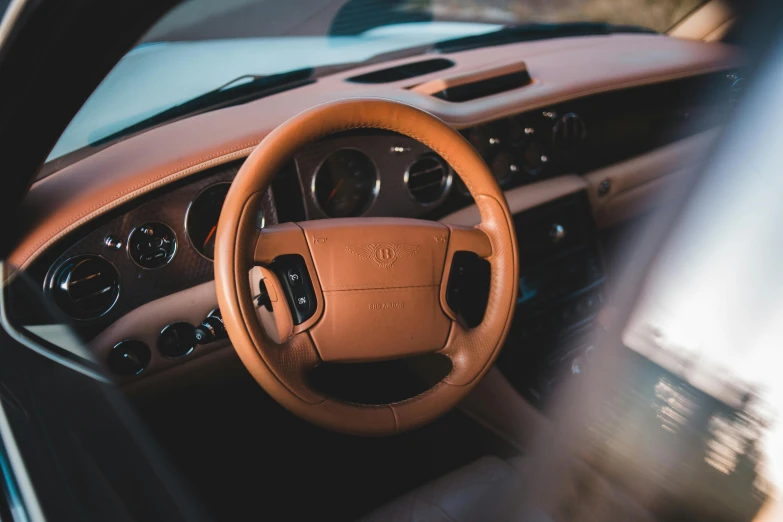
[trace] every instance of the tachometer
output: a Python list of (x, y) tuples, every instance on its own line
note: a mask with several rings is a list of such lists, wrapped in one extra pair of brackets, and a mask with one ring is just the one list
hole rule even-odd
[(353, 217), (362, 215), (368, 210), (374, 201), (380, 185), (380, 181), (377, 170), (370, 158), (360, 151), (355, 149), (342, 149), (334, 152), (321, 164), (314, 178), (312, 190), (319, 207), (330, 217)]
[(218, 221), (222, 207), (231, 184), (226, 181), (209, 186), (196, 196), (188, 209), (185, 222), (187, 235), (194, 248), (202, 255), (210, 260), (214, 259), (215, 237)]

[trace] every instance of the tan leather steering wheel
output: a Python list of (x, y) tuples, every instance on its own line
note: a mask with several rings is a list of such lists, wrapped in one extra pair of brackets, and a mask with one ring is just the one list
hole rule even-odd
[[(219, 305), (232, 344), (248, 370), (270, 395), (295, 414), (318, 425), (341, 432), (380, 435), (403, 431), (425, 424), (453, 408), (490, 368), (508, 332), (517, 295), (518, 253), (512, 219), (504, 196), (482, 158), (461, 135), (428, 113), (407, 105), (382, 99), (348, 99), (318, 106), (285, 122), (266, 137), (244, 163), (231, 186), (220, 217), (216, 238), (215, 275)], [(385, 129), (416, 139), (444, 158), (464, 182), (480, 210), (481, 224), (474, 228), (451, 226), (423, 220), (388, 218), (344, 218), (281, 224), (259, 230), (256, 221), (264, 192), (287, 161), (302, 147), (332, 133), (359, 128)], [(393, 404), (369, 405), (348, 403), (324, 395), (308, 383), (308, 372), (323, 361), (370, 361), (396, 358), (437, 351), (451, 358), (453, 369), (443, 380), (421, 395)], [(472, 330), (464, 327), (447, 304), (445, 293), (453, 256), (456, 251), (471, 251), (490, 262), (491, 278), (488, 305), (482, 322)], [(310, 318), (295, 326), (278, 277), (268, 267), (273, 260), (287, 254), (301, 255), (314, 290), (315, 312)], [(273, 305), (274, 319), (262, 326), (248, 273), (261, 271)]]

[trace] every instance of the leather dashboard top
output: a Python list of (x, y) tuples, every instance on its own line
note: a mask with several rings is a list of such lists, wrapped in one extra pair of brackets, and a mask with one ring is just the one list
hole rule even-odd
[[(356, 84), (344, 81), (346, 77), (394, 65), (423, 59), (418, 57), (372, 65), (321, 78), (314, 84), (237, 106), (206, 113), (170, 123), (125, 139), (57, 172), (35, 184), (23, 203), (21, 223), (21, 242), (9, 257), (10, 264), (24, 268), (56, 241), (91, 219), (136, 197), (212, 166), (247, 156), (261, 139), (285, 120), (315, 105), (336, 99), (357, 96), (377, 96), (413, 105), (437, 116), (453, 127), (460, 128), (574, 98), (606, 91), (659, 82), (726, 69), (740, 64), (739, 53), (735, 48), (721, 44), (696, 42), (655, 35), (610, 35), (549, 40), (508, 45), (445, 55), (456, 63), (451, 69), (406, 80), (376, 85)], [(532, 85), (468, 102), (453, 103), (413, 91), (411, 87), (427, 81), (519, 61), (525, 62), (533, 80)]]

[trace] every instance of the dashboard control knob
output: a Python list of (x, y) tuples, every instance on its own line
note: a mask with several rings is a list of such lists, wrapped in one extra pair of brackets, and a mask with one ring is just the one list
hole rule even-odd
[(226, 331), (222, 319), (217, 316), (209, 316), (194, 329), (195, 342), (202, 345), (207, 344), (226, 337)]
[(553, 127), (553, 140), (557, 149), (565, 151), (572, 150), (579, 146), (585, 139), (587, 135), (587, 131), (584, 119), (572, 112), (562, 116)]
[(108, 366), (113, 373), (119, 376), (127, 377), (140, 374), (150, 362), (151, 354), (149, 347), (144, 343), (137, 340), (129, 339), (122, 341), (114, 346), (108, 357)]
[(108, 248), (116, 250), (120, 250), (123, 246), (123, 241), (113, 236), (110, 235), (105, 237), (104, 243)]
[(177, 322), (167, 325), (161, 332), (158, 339), (157, 346), (160, 353), (167, 358), (180, 358), (189, 355), (194, 349), (196, 345), (195, 328), (191, 325), (185, 322)]

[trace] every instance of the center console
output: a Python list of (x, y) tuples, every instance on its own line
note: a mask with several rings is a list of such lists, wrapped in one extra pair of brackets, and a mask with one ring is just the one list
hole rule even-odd
[(586, 193), (580, 192), (553, 201), (519, 214), (514, 217), (519, 248), (520, 266), (519, 291), (514, 320), (505, 346), (498, 361), (499, 368), (522, 395), (538, 407), (544, 407), (554, 388), (561, 379), (580, 375), (592, 349), (583, 339), (592, 326), (603, 303), (605, 278), (598, 237)]

